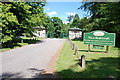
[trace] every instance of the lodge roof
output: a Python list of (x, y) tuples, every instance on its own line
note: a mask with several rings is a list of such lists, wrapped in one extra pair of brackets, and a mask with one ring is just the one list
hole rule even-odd
[(82, 31), (82, 29), (78, 28), (70, 28), (67, 30), (72, 31)]

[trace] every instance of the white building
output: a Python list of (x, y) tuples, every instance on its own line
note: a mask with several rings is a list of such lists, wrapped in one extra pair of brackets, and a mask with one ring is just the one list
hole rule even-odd
[(76, 28), (69, 28), (69, 39), (78, 39), (82, 38), (82, 29)]
[(45, 28), (35, 27), (33, 28), (37, 31), (35, 31), (34, 35), (41, 38), (45, 38), (46, 36), (46, 29)]

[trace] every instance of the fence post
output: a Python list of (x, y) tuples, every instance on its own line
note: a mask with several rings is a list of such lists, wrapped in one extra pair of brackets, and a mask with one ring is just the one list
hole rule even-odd
[(106, 46), (106, 53), (108, 53), (109, 46)]
[(74, 46), (75, 54), (74, 54), (75, 56), (78, 52), (78, 50), (76, 46)]
[(71, 47), (73, 47), (71, 40), (70, 41)]
[(88, 52), (90, 52), (90, 45), (88, 45)]
[(75, 46), (75, 54), (73, 54), (77, 56), (77, 58), (79, 58), (78, 54), (78, 50)]
[(81, 67), (84, 69), (86, 69), (86, 64), (85, 55), (82, 55), (81, 58)]
[(75, 44), (73, 43), (72, 42), (73, 47), (72, 45), (72, 50), (74, 50), (74, 48)]

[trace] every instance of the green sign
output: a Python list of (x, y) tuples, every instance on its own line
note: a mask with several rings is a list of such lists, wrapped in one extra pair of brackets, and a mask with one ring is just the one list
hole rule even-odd
[(100, 45), (111, 46), (115, 46), (115, 33), (108, 33), (104, 31), (93, 31), (89, 33), (84, 33), (84, 44), (95, 45)]

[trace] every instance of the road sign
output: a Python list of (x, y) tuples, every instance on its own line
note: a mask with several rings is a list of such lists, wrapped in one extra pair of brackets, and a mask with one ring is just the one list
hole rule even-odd
[(115, 46), (115, 33), (108, 33), (104, 31), (96, 30), (98, 31), (93, 31), (89, 33), (84, 33), (84, 44), (93, 45), (98, 45), (111, 46)]

